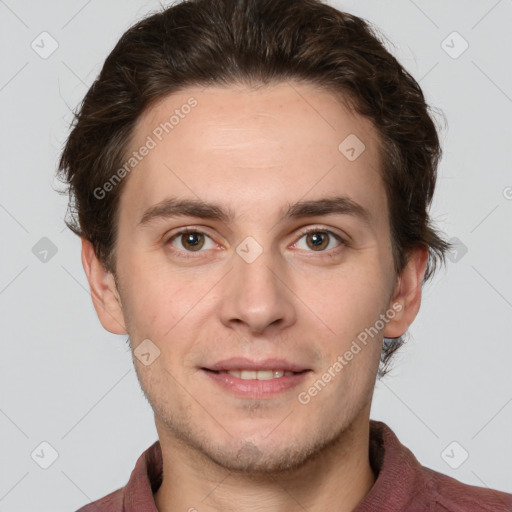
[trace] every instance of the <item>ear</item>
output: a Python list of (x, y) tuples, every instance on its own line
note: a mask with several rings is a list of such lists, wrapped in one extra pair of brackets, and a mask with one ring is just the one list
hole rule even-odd
[(412, 250), (410, 254), (406, 265), (397, 280), (389, 307), (395, 312), (395, 316), (387, 322), (384, 332), (384, 337), (391, 338), (395, 338), (404, 334), (412, 323), (416, 316), (419, 310), (421, 302), (422, 281), (425, 273), (428, 259), (428, 249), (423, 247), (419, 247)]
[(101, 262), (96, 255), (92, 243), (84, 238), (82, 238), (82, 263), (89, 283), (93, 304), (99, 319), (103, 327), (108, 331), (115, 334), (127, 334), (120, 298), (112, 273), (106, 270)]

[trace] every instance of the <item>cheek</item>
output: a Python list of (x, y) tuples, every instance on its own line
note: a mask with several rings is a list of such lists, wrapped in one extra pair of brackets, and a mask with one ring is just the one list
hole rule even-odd
[(122, 299), (125, 316), (129, 317), (128, 322), (131, 328), (131, 335), (137, 334), (144, 337), (155, 338), (155, 341), (164, 339), (169, 336), (179, 327), (180, 320), (194, 307), (201, 295), (201, 290), (196, 285), (192, 286), (190, 278), (184, 279), (175, 273), (170, 273), (168, 268), (156, 266), (150, 262), (140, 262), (128, 260), (124, 262), (123, 267), (119, 269), (123, 295)]
[[(362, 260), (355, 264), (347, 265), (331, 272), (328, 279), (317, 279), (313, 274), (297, 283), (297, 295), (305, 305), (309, 306), (308, 314), (312, 319), (321, 320), (332, 336), (336, 335), (339, 340), (348, 340), (366, 327), (373, 325), (381, 313), (385, 311), (389, 294), (389, 278), (379, 264), (373, 261), (371, 265), (363, 264)], [(311, 314), (316, 313), (318, 318)]]

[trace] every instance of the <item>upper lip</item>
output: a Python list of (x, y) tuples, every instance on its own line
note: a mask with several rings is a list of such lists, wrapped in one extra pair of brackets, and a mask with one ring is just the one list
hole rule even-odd
[(255, 371), (258, 370), (273, 370), (284, 371), (301, 372), (309, 369), (301, 365), (283, 359), (269, 358), (261, 360), (253, 360), (241, 357), (235, 357), (229, 359), (223, 360), (211, 365), (205, 366), (203, 367), (209, 370), (218, 371), (249, 370)]

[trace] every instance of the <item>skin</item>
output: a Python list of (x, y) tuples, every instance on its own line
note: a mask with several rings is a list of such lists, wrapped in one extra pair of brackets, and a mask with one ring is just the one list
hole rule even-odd
[[(138, 165), (128, 178), (121, 196), (116, 254), (116, 279), (101, 265), (88, 241), (83, 240), (82, 259), (99, 319), (108, 332), (129, 334), (133, 350), (146, 338), (157, 346), (161, 355), (148, 367), (133, 357), (140, 384), (153, 408), (164, 461), (164, 480), (154, 498), (160, 512), (195, 508), (199, 511), (295, 511), (299, 505), (311, 512), (329, 510), (352, 511), (376, 482), (368, 457), (370, 408), (384, 335), (393, 338), (404, 334), (418, 312), (427, 257), (425, 248), (416, 248), (400, 276), (394, 274), (387, 201), (379, 171), (378, 134), (369, 120), (351, 112), (330, 93), (304, 83), (281, 83), (254, 89), (246, 87), (190, 88), (169, 96), (145, 112), (136, 127), (130, 150), (138, 149), (155, 128), (193, 95), (199, 103)], [(233, 356), (283, 358), (311, 369), (299, 386), (269, 399), (238, 398), (211, 381), (201, 367)], [(231, 209), (235, 215), (231, 222), (183, 216), (156, 220), (142, 226), (138, 223), (146, 209), (170, 196), (215, 202)], [(368, 210), (369, 224), (351, 214), (333, 214), (279, 221), (280, 210), (289, 203), (344, 194)], [(394, 303), (402, 308), (306, 406), (297, 401), (298, 393), (308, 389), (349, 347), (358, 334), (374, 324)], [(355, 161), (349, 161), (337, 147), (350, 134), (357, 134), (367, 148)], [(248, 264), (235, 250), (250, 235), (264, 250), (254, 262)], [(319, 250), (308, 235), (301, 235), (303, 228), (318, 228), (316, 233), (328, 230), (345, 238), (346, 246), (331, 235)], [(185, 227), (193, 227), (205, 234), (199, 251), (187, 243), (187, 235), (168, 239)]]

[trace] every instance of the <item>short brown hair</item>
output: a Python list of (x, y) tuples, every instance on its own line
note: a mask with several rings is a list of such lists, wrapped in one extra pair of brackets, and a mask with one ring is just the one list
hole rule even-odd
[[(383, 165), (381, 171), (389, 206), (389, 217), (395, 270), (398, 275), (404, 267), (411, 250), (419, 245), (428, 248), (429, 253), (424, 282), (432, 276), (438, 262), (443, 262), (450, 244), (442, 239), (431, 224), (428, 212), (433, 196), (441, 150), (437, 130), (419, 84), (385, 48), (376, 31), (367, 21), (336, 9), (318, 0), (186, 0), (140, 21), (126, 31), (106, 60), (99, 75), (87, 93), (75, 116), (70, 134), (60, 159), (58, 175), (69, 185), (69, 215), (66, 224), (73, 232), (91, 241), (98, 257), (107, 269), (115, 273), (115, 249), (118, 206), (125, 179), (99, 200), (95, 193), (123, 164), (136, 123), (143, 112), (161, 98), (190, 86), (269, 84), (292, 80), (301, 81), (322, 87), (350, 105), (354, 111), (370, 119), (378, 131)], [(401, 338), (384, 340), (379, 377), (387, 373), (391, 356), (405, 341)]]

